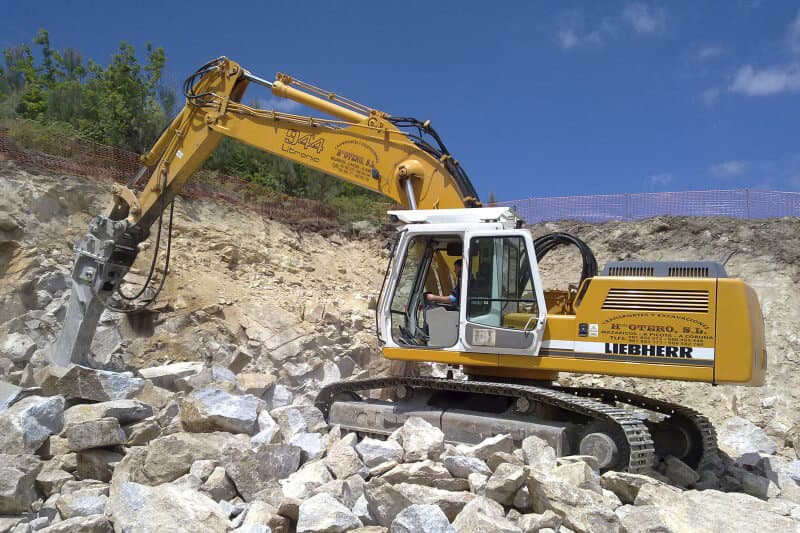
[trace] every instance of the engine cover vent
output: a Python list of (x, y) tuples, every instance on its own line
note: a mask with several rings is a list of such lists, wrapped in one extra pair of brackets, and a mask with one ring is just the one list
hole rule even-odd
[(724, 278), (728, 277), (723, 265), (716, 262), (706, 261), (674, 261), (652, 262), (622, 261), (608, 262), (600, 275), (606, 276), (627, 277), (681, 277), (704, 278)]
[(678, 290), (656, 289), (633, 289), (611, 288), (608, 293), (602, 306), (602, 310), (653, 311), (683, 313), (708, 313), (709, 305), (709, 293), (705, 290)]

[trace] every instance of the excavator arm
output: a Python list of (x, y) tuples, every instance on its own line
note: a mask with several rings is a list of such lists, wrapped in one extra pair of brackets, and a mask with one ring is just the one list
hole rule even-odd
[[(112, 189), (113, 201), (108, 213), (94, 218), (86, 235), (77, 243), (72, 290), (63, 329), (51, 351), (51, 362), (62, 366), (71, 363), (88, 364), (87, 355), (99, 317), (136, 258), (139, 244), (149, 236), (151, 228), (225, 136), (387, 196), (408, 209), (462, 208), (481, 206), (469, 179), (428, 122), (392, 116), (282, 74), (271, 82), (255, 76), (233, 61), (222, 57), (205, 64), (185, 81), (186, 104), (142, 159), (143, 167), (131, 182), (138, 182), (149, 173), (149, 177), (140, 192), (128, 187), (116, 186)], [(266, 87), (276, 96), (323, 113), (325, 117), (305, 116), (245, 105), (242, 100), (250, 83)]]
[[(234, 62), (221, 58), (206, 65), (186, 81), (187, 104), (143, 158), (144, 166), (154, 168), (151, 176), (140, 195), (118, 188), (110, 218), (127, 217), (133, 225), (149, 228), (168, 204), (209, 156), (225, 136), (384, 195), (407, 208), (459, 208), (479, 205), (475, 191), (469, 180), (427, 123), (396, 118), (281, 74), (272, 82), (256, 77)], [(330, 116), (325, 118), (299, 115), (252, 107), (242, 103), (243, 95), (251, 82), (266, 87), (276, 96), (314, 109)], [(399, 124), (419, 128), (418, 136), (400, 129)], [(435, 141), (432, 145), (419, 134), (431, 134)]]

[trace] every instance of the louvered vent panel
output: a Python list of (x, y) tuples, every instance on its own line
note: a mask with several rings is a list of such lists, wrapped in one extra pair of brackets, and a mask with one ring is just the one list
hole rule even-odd
[(704, 290), (674, 290), (652, 289), (610, 289), (602, 306), (603, 310), (659, 311), (666, 312), (691, 313), (707, 313), (709, 306), (709, 292)]
[(709, 269), (706, 267), (670, 267), (668, 270), (668, 277), (709, 277)]
[(654, 275), (654, 271), (653, 267), (647, 266), (613, 266), (608, 269), (608, 276), (633, 277), (651, 277)]

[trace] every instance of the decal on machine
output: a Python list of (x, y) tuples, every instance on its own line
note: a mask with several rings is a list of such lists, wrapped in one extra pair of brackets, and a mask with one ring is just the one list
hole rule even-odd
[(496, 345), (496, 331), (492, 329), (483, 329), (477, 328), (472, 330), (472, 340), (471, 344), (474, 346), (492, 346), (492, 347)]
[(378, 156), (374, 149), (366, 142), (349, 140), (340, 143), (335, 146), (335, 150), (330, 159), (332, 168), (345, 175), (363, 182), (374, 187), (374, 181), (378, 175), (376, 168), (378, 161)]
[(679, 347), (699, 347), (711, 349), (715, 343), (713, 326), (702, 319), (686, 316), (685, 314), (657, 313), (624, 313), (609, 317), (599, 324), (599, 336), (603, 340), (612, 344), (629, 345), (646, 345)]
[(576, 352), (581, 352), (614, 356), (634, 356), (638, 358), (664, 358), (686, 360), (713, 361), (715, 349), (692, 346), (661, 345), (630, 343), (596, 342), (575, 342), (574, 348)]

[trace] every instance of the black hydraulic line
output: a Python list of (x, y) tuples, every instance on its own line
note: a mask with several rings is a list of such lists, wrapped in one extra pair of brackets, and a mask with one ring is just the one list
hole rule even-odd
[(579, 285), (586, 279), (597, 275), (598, 268), (596, 259), (592, 251), (584, 241), (577, 237), (568, 233), (560, 232), (555, 232), (541, 236), (534, 240), (534, 245), (537, 261), (541, 261), (542, 258), (553, 249), (560, 246), (572, 244), (577, 247), (581, 254), (582, 258), (582, 270)]
[[(171, 255), (171, 246), (173, 225), (174, 205), (174, 199), (170, 205), (170, 210), (167, 234), (167, 240), (165, 262), (162, 276), (160, 280), (159, 285), (152, 296), (143, 300), (139, 300), (140, 305), (130, 309), (117, 308), (107, 304), (107, 308), (112, 311), (127, 314), (138, 312), (149, 306), (158, 296), (162, 290), (169, 272), (169, 267)], [(122, 293), (118, 286), (116, 292), (124, 298), (128, 300), (138, 299), (149, 287), (152, 281), (153, 268), (152, 267), (157, 259), (158, 246), (156, 246), (150, 271), (148, 278), (135, 298), (128, 297)], [(161, 217), (159, 220), (159, 229), (157, 241), (160, 241), (161, 223)]]

